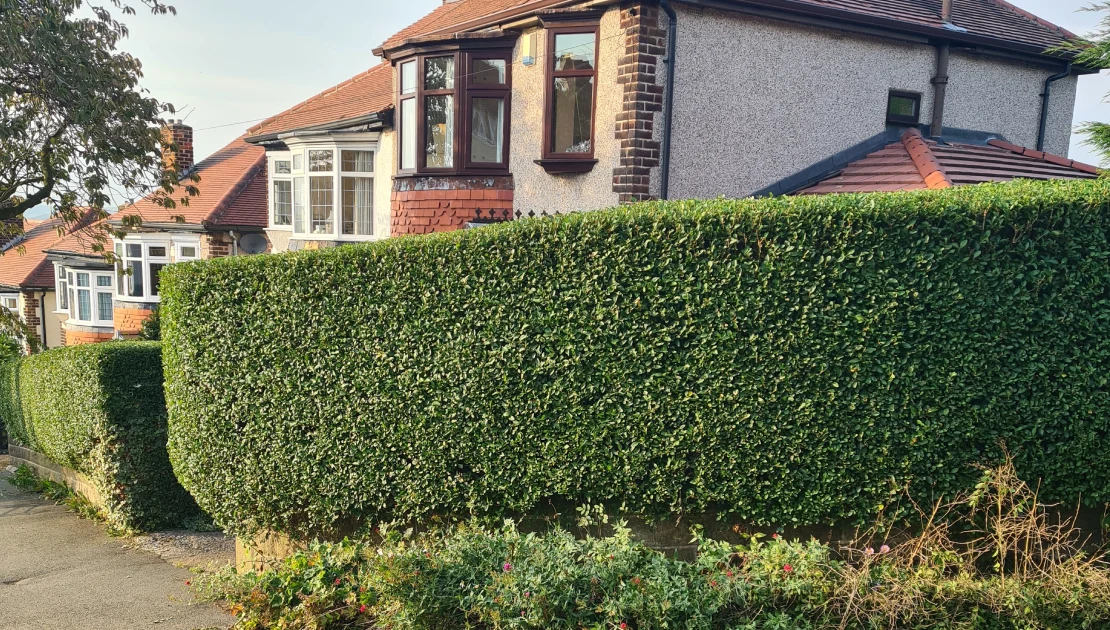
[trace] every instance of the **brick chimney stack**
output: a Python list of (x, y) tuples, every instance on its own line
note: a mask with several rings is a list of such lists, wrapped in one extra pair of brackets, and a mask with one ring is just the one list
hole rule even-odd
[(193, 139), (193, 129), (179, 120), (172, 120), (163, 127), (162, 134), (163, 143), (162, 147), (163, 161), (166, 166), (176, 163), (180, 172), (186, 172), (194, 166)]

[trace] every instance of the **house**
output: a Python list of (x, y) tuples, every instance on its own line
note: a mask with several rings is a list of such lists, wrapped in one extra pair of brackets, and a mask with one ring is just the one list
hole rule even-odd
[(68, 233), (82, 229), (93, 217), (93, 213), (85, 213), (84, 218), (75, 225), (67, 226), (61, 218), (54, 218), (43, 221), (24, 221), (21, 235), (7, 240), (0, 247), (0, 307), (19, 315), (28, 328), (30, 334), (46, 349), (64, 345), (60, 317), (53, 312), (52, 305), (56, 303), (54, 268), (48, 261), (45, 249)]
[(491, 220), (595, 209), (651, 198), (712, 198), (791, 193), (816, 183), (900, 140), (905, 130), (916, 129), (943, 146), (955, 142), (987, 148), (989, 139), (1060, 157), (1068, 151), (1078, 75), (1094, 72), (1046, 49), (1076, 36), (1002, 0), (449, 0), (375, 49), (383, 63), (249, 129), (244, 141), (265, 149), (269, 182), (267, 234), (276, 252), (462, 228)]
[[(190, 197), (188, 205), (165, 208), (146, 198), (122, 208), (105, 220), (113, 235), (107, 239), (94, 237), (100, 225), (81, 230), (45, 247), (53, 284), (55, 314), (61, 321), (61, 338), (67, 346), (136, 336), (159, 303), (159, 274), (166, 265), (179, 262), (269, 251), (264, 231), (267, 226), (267, 182), (265, 150), (237, 139), (196, 165), (192, 157), (193, 130), (179, 121), (166, 125), (166, 147), (175, 147), (164, 159), (176, 161), (185, 174), (198, 176), (197, 195)], [(105, 247), (113, 251), (120, 264), (113, 266), (103, 256)], [(185, 194), (179, 189), (170, 196), (178, 199)]]

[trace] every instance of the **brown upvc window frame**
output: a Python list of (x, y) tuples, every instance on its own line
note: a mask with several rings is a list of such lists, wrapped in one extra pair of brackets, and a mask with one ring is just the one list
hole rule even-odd
[[(398, 131), (398, 176), (508, 175), (511, 135), (512, 48), (508, 46), (470, 50), (435, 48), (398, 59)], [(473, 163), (470, 159), (472, 152), (472, 102), (474, 98), (501, 98), (504, 104), (501, 156), (500, 163)], [(452, 150), (452, 166), (448, 168), (428, 168), (427, 163), (427, 97), (452, 96), (451, 118), (453, 125)], [(454, 61), (453, 87), (449, 89), (426, 89), (426, 60), (451, 56)], [(402, 103), (410, 99), (415, 101), (415, 125), (416, 145), (415, 168), (402, 169), (404, 145)], [(472, 81), (474, 61), (483, 59), (503, 60), (505, 70), (504, 84), (487, 84), (475, 85)], [(401, 92), (401, 67), (408, 62), (416, 63), (415, 92), (406, 95)]]
[[(600, 38), (600, 22), (549, 27), (545, 32), (546, 62), (543, 125), (543, 136), (542, 159), (535, 161), (549, 173), (582, 173), (590, 171), (597, 164), (596, 153), (596, 114), (599, 86)], [(554, 89), (555, 81), (560, 78), (580, 78), (583, 77), (592, 78), (590, 133), (590, 151), (577, 153), (553, 152), (555, 127), (554, 114)], [(592, 34), (594, 38), (594, 55), (593, 68), (589, 70), (555, 70), (557, 36), (566, 34)]]

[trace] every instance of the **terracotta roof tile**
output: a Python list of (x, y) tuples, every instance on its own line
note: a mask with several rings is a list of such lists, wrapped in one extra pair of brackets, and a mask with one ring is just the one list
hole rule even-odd
[(302, 128), (333, 123), (386, 110), (392, 106), (392, 67), (384, 62), (295, 106), (248, 129), (249, 137), (282, 133)]
[[(211, 226), (247, 226), (266, 227), (268, 218), (268, 208), (264, 195), (260, 201), (254, 194), (241, 199), (243, 191), (258, 188), (254, 181), (261, 178), (265, 187), (266, 156), (263, 148), (249, 144), (239, 138), (197, 164), (194, 171), (201, 178), (197, 185), (199, 195), (189, 198), (189, 204), (170, 209), (161, 207), (146, 198), (111, 215), (110, 220), (119, 220), (126, 216), (140, 215), (144, 223), (177, 223), (175, 216), (183, 217), (186, 224)], [(180, 188), (172, 196), (175, 200), (185, 195)]]
[[(972, 35), (1043, 48), (1051, 47), (1066, 39), (1075, 39), (1074, 34), (1015, 6), (1004, 0), (954, 0), (950, 23)], [(555, 0), (457, 0), (443, 4), (413, 24), (390, 37), (380, 48), (387, 49), (394, 48), (409, 39), (431, 35), (475, 30), (486, 27), (488, 22), (514, 14), (527, 14), (554, 4)], [(879, 18), (934, 29), (945, 29), (945, 23), (941, 18), (942, 0), (791, 0), (794, 10), (800, 12), (828, 10), (859, 15), (862, 19)], [(783, 2), (766, 3), (776, 8)], [(751, 4), (760, 4), (761, 0), (747, 0)]]
[(797, 194), (825, 194), (839, 192), (872, 192), (889, 189), (894, 184), (902, 186), (899, 190), (934, 188), (1023, 179), (1089, 179), (1097, 176), (1098, 168), (1061, 157), (1032, 150), (1000, 140), (990, 140), (987, 146), (952, 143), (940, 144), (922, 137), (919, 131), (913, 129), (904, 134), (902, 140), (851, 164), (820, 182), (803, 190)]
[(0, 288), (46, 289), (54, 287), (54, 279), (53, 266), (47, 261), (45, 250), (65, 235), (88, 225), (88, 221), (97, 215), (91, 211), (75, 226), (66, 226), (61, 218), (55, 217), (39, 222), (34, 222), (22, 237), (8, 244), (0, 254)]

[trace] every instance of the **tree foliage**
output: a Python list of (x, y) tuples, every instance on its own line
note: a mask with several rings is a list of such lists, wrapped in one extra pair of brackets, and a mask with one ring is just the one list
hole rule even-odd
[[(1092, 12), (1103, 13), (1098, 26), (1090, 35), (1088, 39), (1070, 41), (1055, 49), (1057, 51), (1070, 52), (1075, 54), (1074, 63), (1096, 69), (1110, 69), (1110, 1), (1100, 1), (1081, 10)], [(1095, 121), (1087, 121), (1078, 125), (1077, 130), (1087, 136), (1084, 143), (1090, 146), (1106, 160), (1110, 160), (1110, 123)]]
[[(72, 223), (86, 214), (79, 208), (88, 206), (104, 216), (104, 207), (112, 203), (113, 195), (148, 196), (163, 206), (175, 207), (174, 190), (182, 175), (175, 166), (162, 164), (160, 117), (174, 108), (153, 98), (139, 86), (143, 68), (138, 59), (116, 48), (129, 31), (115, 16), (135, 14), (134, 8), (123, 0), (113, 0), (105, 7), (79, 0), (0, 0), (0, 221), (17, 217), (43, 203)], [(176, 13), (174, 8), (153, 0), (137, 0), (156, 14)], [(18, 232), (22, 222), (10, 220), (1, 229)], [(195, 194), (195, 189), (187, 187), (188, 194)]]

